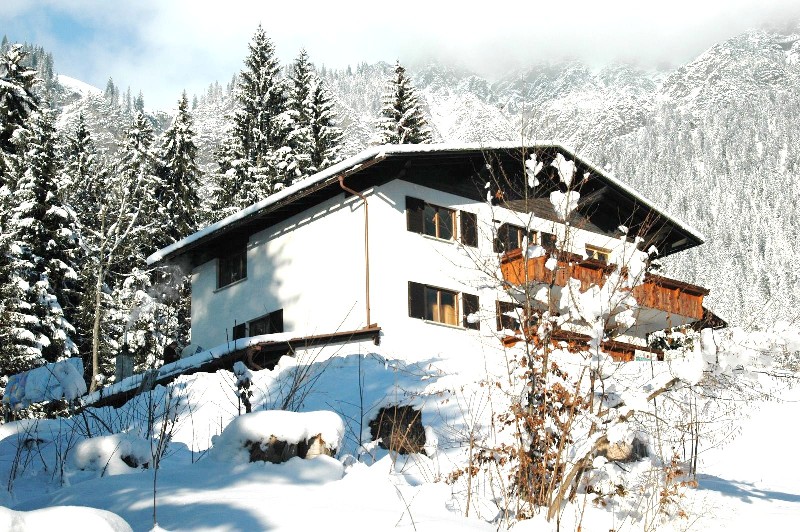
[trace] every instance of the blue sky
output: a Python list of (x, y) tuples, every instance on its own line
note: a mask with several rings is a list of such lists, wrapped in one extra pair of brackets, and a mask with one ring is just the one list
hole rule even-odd
[(143, 91), (147, 107), (173, 107), (184, 88), (191, 94), (204, 92), (210, 82), (226, 83), (241, 68), (251, 36), (260, 22), (273, 40), (282, 62), (290, 62), (304, 46), (316, 64), (339, 68), (363, 62), (400, 60), (411, 65), (433, 58), (446, 60), (494, 78), (519, 65), (555, 58), (576, 57), (597, 65), (620, 59), (638, 61), (642, 66), (677, 65), (689, 60), (718, 41), (762, 24), (782, 24), (800, 18), (800, 3), (795, 0), (673, 0), (669, 3), (626, 0), (563, 0), (558, 3), (539, 0), (514, 1), (510, 0), (443, 2), (408, 0), (391, 4), (359, 0), (287, 2), (244, 0), (207, 1), (203, 0), (1, 0), (0, 7), (0, 31), (13, 40), (40, 44), (53, 53), (57, 71), (102, 88), (111, 76), (120, 87)]

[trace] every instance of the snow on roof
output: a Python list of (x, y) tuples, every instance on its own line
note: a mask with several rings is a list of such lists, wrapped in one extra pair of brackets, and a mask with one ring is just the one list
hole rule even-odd
[(453, 143), (382, 145), (370, 147), (356, 155), (342, 161), (288, 187), (246, 208), (200, 230), (154, 253), (147, 258), (147, 264), (151, 265), (212, 234), (222, 231), (234, 223), (247, 218), (305, 189), (342, 173), (356, 171), (364, 163), (372, 159), (379, 160), (392, 155), (406, 155), (431, 153), (506, 150), (540, 147), (555, 147), (571, 154), (587, 166), (596, 174), (633, 197), (638, 202), (656, 211), (680, 228), (702, 242), (706, 239), (702, 233), (664, 211), (631, 187), (601, 169), (583, 157), (577, 155), (577, 151), (558, 142), (543, 140), (527, 141), (524, 146), (517, 142), (505, 141), (490, 143)]

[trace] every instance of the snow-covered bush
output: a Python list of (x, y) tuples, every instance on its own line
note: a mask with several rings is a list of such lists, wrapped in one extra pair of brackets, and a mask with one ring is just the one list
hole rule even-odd
[(289, 411), (271, 410), (249, 413), (236, 418), (217, 436), (212, 439), (213, 445), (212, 455), (216, 460), (235, 463), (244, 463), (256, 461), (281, 462), (293, 456), (310, 457), (322, 454), (335, 455), (341, 446), (344, 434), (344, 422), (335, 412), (321, 411), (299, 413)]
[(142, 468), (148, 468), (152, 459), (149, 441), (130, 434), (121, 433), (90, 438), (77, 444), (71, 453), (70, 462), (74, 469), (97, 472), (99, 476), (127, 474), (135, 472)]

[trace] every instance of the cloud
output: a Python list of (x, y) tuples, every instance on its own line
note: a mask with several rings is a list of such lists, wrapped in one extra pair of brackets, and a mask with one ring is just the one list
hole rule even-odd
[[(634, 60), (646, 66), (664, 63), (679, 64), (690, 60), (714, 43), (758, 25), (796, 19), (800, 14), (796, 0), (738, 0), (716, 1), (674, 0), (670, 3), (623, 0), (606, 1), (566, 0), (556, 2), (495, 0), (491, 2), (463, 1), (455, 4), (425, 0), (407, 0), (401, 4), (381, 4), (371, 1), (266, 2), (250, 0), (228, 0), (224, 2), (140, 0), (136, 2), (109, 2), (102, 0), (39, 0), (4, 0), (0, 5), (0, 25), (15, 29), (9, 38), (39, 43), (54, 52), (57, 70), (102, 87), (110, 75), (121, 86), (143, 91), (147, 105), (173, 106), (183, 89), (199, 94), (213, 81), (227, 82), (242, 66), (248, 42), (260, 22), (274, 42), (279, 58), (286, 64), (305, 46), (314, 62), (338, 69), (361, 62), (401, 60), (410, 63), (439, 58), (496, 78), (512, 67), (571, 56), (597, 65), (617, 60)], [(66, 25), (70, 31), (57, 31)]]

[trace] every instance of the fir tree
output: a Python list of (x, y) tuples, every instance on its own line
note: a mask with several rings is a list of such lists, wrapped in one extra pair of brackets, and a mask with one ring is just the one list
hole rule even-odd
[(292, 89), (289, 100), (289, 110), (293, 123), (293, 127), (289, 140), (296, 155), (299, 174), (304, 177), (314, 173), (331, 164), (337, 160), (341, 139), (341, 130), (335, 126), (335, 116), (331, 99), (309, 60), (306, 51), (302, 49), (293, 66), (291, 75)]
[(308, 106), (312, 80), (314, 76), (313, 67), (309, 60), (307, 53), (303, 48), (292, 66), (290, 75), (291, 85), (291, 90), (288, 102), (289, 115), (294, 123), (288, 138), (289, 142), (296, 154), (300, 176), (307, 176), (314, 172), (311, 162), (311, 134), (310, 127), (311, 119)]
[(13, 236), (12, 257), (15, 282), (24, 289), (24, 303), (20, 308), (29, 311), (23, 319), (24, 327), (28, 332), (27, 347), (38, 351), (46, 361), (52, 362), (77, 353), (72, 338), (74, 331), (65, 314), (65, 308), (75, 299), (74, 282), (77, 278), (75, 270), (75, 253), (78, 246), (74, 213), (60, 202), (56, 183), (58, 171), (52, 113), (46, 112), (37, 115), (27, 140), (24, 155), (24, 173), (18, 177), (14, 196), (16, 205), (12, 210), (10, 225)]
[(165, 230), (168, 220), (164, 207), (158, 200), (157, 195), (163, 188), (161, 180), (156, 174), (155, 158), (152, 149), (155, 137), (150, 122), (142, 113), (138, 111), (126, 133), (126, 140), (121, 150), (118, 165), (119, 178), (123, 180), (124, 186), (130, 195), (127, 205), (128, 211), (124, 215), (138, 220), (136, 230), (128, 240), (126, 257), (119, 257), (126, 262), (119, 265), (117, 271), (122, 274), (129, 272), (135, 267), (144, 268), (146, 257), (157, 249), (157, 240), (161, 231)]
[(291, 183), (297, 176), (297, 162), (287, 140), (291, 125), (291, 119), (287, 111), (286, 82), (281, 78), (280, 66), (271, 41), (259, 26), (249, 46), (249, 54), (245, 61), (245, 68), (238, 77), (236, 95), (238, 109), (234, 115), (231, 137), (225, 141), (217, 155), (220, 169), (215, 195), (215, 207), (219, 214), (242, 208), (255, 202)]
[(312, 84), (307, 107), (310, 118), (310, 126), (311, 148), (310, 154), (312, 167), (316, 172), (340, 160), (340, 155), (342, 139), (342, 131), (336, 124), (336, 117), (332, 100), (321, 79), (317, 77)]
[(428, 143), (432, 141), (431, 133), (418, 102), (415, 89), (398, 60), (394, 70), (394, 74), (390, 79), (382, 100), (383, 105), (378, 126), (379, 132), (379, 142), (383, 144), (409, 144)]
[(36, 80), (36, 71), (23, 65), (26, 55), (21, 45), (16, 44), (9, 47), (0, 58), (0, 187), (9, 185), (12, 161), (8, 160), (17, 152), (14, 138), (18, 130), (25, 127), (31, 113), (38, 109), (38, 100), (34, 93), (34, 84)]
[(36, 346), (34, 339), (26, 326), (32, 320), (30, 306), (27, 301), (25, 291), (17, 276), (18, 255), (12, 242), (10, 234), (1, 231), (0, 236), (0, 396), (4, 393), (8, 376), (29, 370), (41, 364), (41, 352)]
[(169, 129), (165, 132), (157, 157), (158, 172), (162, 187), (158, 199), (165, 209), (170, 221), (160, 236), (164, 239), (157, 243), (159, 248), (168, 245), (192, 233), (198, 229), (197, 213), (199, 205), (198, 190), (200, 186), (200, 171), (196, 163), (197, 147), (194, 141), (193, 120), (188, 108), (188, 100), (185, 91), (178, 103), (178, 112)]

